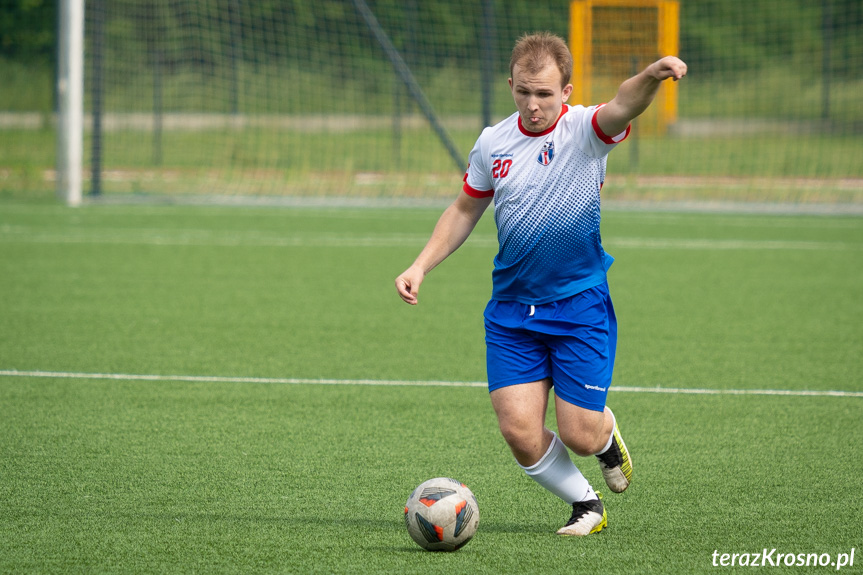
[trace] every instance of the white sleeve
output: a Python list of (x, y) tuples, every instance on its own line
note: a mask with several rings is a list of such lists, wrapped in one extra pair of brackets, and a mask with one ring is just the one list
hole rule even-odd
[(606, 155), (618, 144), (626, 139), (629, 134), (632, 126), (628, 125), (625, 131), (620, 134), (613, 136), (609, 136), (604, 133), (599, 126), (596, 117), (598, 110), (606, 104), (601, 104), (585, 108), (578, 106), (574, 107), (580, 112), (579, 117), (579, 125), (577, 129), (579, 144), (586, 153), (593, 157), (599, 158)]
[(468, 159), (469, 165), (464, 180), (463, 191), (469, 195), (476, 197), (488, 197), (493, 195), (494, 191), (489, 167), (487, 165), (487, 154), (483, 153), (483, 144), (487, 131), (491, 128), (485, 128), (475, 144), (469, 155)]

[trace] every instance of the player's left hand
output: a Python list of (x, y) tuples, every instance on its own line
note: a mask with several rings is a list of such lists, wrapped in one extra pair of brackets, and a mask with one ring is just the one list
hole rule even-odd
[(685, 76), (687, 72), (687, 64), (675, 56), (666, 56), (652, 64), (648, 69), (648, 73), (658, 80), (662, 81), (670, 78), (674, 81), (679, 80)]

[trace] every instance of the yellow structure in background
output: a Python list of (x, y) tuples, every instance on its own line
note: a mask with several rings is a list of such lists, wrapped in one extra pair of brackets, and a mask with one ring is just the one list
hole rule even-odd
[[(587, 105), (606, 102), (614, 96), (620, 83), (662, 56), (679, 54), (679, 2), (675, 0), (573, 0), (570, 4), (570, 47), (574, 60), (572, 84), (574, 88), (570, 103)], [(664, 81), (654, 103), (639, 119), (639, 131), (643, 133), (663, 133), (677, 118), (677, 83)]]

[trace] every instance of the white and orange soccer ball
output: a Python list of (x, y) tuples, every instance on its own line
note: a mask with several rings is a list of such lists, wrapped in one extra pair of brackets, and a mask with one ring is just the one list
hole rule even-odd
[(404, 519), (408, 532), (415, 542), (426, 550), (437, 551), (455, 551), (467, 544), (475, 534), (479, 523), (479, 509), (476, 498), (468, 487), (455, 479), (440, 477), (425, 481), (416, 488), (406, 502)]

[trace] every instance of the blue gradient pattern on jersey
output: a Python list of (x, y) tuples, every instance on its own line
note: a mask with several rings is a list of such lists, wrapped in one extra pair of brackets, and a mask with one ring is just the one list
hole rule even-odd
[[(562, 299), (603, 283), (613, 259), (602, 247), (600, 229), (600, 189), (604, 180), (607, 156), (593, 157), (579, 147), (578, 142), (595, 135), (583, 133), (589, 128), (589, 119), (571, 109), (559, 121), (552, 132), (540, 137), (529, 137), (532, 141), (528, 149), (520, 148), (509, 177), (498, 182), (495, 192), (495, 212), (500, 248), (494, 262), (492, 298), (501, 301), (514, 301), (536, 305)], [(554, 156), (546, 166), (537, 160), (553, 141)], [(612, 146), (600, 149), (606, 153)]]

